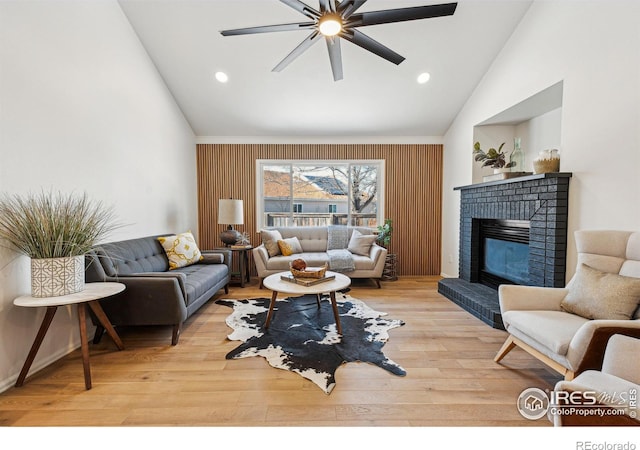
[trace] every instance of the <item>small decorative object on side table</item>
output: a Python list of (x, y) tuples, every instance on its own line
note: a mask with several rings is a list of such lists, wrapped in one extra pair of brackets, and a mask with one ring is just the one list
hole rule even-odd
[(61, 296), (49, 297), (34, 297), (27, 295), (16, 298), (13, 303), (17, 306), (26, 307), (46, 307), (47, 311), (16, 383), (16, 387), (22, 386), (59, 305), (60, 306), (76, 304), (78, 313), (85, 384), (87, 390), (92, 388), (89, 360), (89, 354), (86, 325), (86, 306), (88, 305), (116, 345), (119, 350), (123, 350), (124, 346), (103, 310), (98, 300), (117, 294), (125, 289), (125, 285), (121, 283), (107, 282), (97, 282), (95, 283), (87, 283), (84, 290), (80, 292)]

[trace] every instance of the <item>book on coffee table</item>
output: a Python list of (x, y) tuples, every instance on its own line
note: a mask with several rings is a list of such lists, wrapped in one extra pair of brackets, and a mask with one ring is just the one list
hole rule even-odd
[(281, 275), (281, 279), (288, 282), (305, 286), (310, 286), (318, 284), (335, 279), (335, 275), (331, 275), (320, 278), (297, 278), (290, 274), (288, 275)]

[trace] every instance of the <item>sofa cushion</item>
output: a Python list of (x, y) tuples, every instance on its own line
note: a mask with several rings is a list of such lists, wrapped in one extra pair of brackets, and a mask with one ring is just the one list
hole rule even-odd
[(561, 303), (561, 308), (565, 311), (590, 319), (604, 319), (621, 320), (630, 319), (640, 303), (640, 278), (628, 277), (612, 273), (603, 272), (581, 263), (568, 289), (568, 293)]
[(157, 237), (162, 246), (166, 254), (169, 261), (169, 269), (172, 270), (194, 264), (203, 259), (202, 255), (197, 245), (193, 235), (191, 231), (174, 235)]
[(503, 314), (503, 320), (509, 332), (516, 336), (526, 336), (531, 338), (550, 351), (548, 354), (553, 354), (566, 355), (570, 342), (580, 327), (589, 320), (580, 316), (560, 311), (516, 310), (508, 311)]
[(283, 239), (277, 241), (280, 251), (283, 256), (289, 256), (294, 254), (298, 254), (303, 252), (301, 245), (297, 237), (293, 237), (291, 238)]
[(227, 278), (228, 272), (228, 267), (224, 264), (195, 264), (176, 269), (175, 271), (186, 275), (184, 282), (186, 293), (186, 306), (190, 305), (218, 283)]
[(278, 241), (283, 239), (281, 233), (277, 230), (261, 230), (260, 233), (262, 242), (267, 250), (270, 257), (272, 257), (282, 254), (278, 245)]
[(352, 253), (357, 255), (368, 256), (372, 245), (377, 239), (377, 235), (364, 235), (358, 231), (359, 230), (354, 229), (351, 236), (348, 246), (348, 250)]
[(277, 270), (286, 271), (290, 269), (290, 263), (294, 260), (298, 258), (304, 259), (308, 267), (320, 267), (327, 263), (328, 265), (328, 256), (326, 252), (306, 252), (301, 255), (282, 256), (282, 255), (270, 258), (265, 265), (268, 270)]

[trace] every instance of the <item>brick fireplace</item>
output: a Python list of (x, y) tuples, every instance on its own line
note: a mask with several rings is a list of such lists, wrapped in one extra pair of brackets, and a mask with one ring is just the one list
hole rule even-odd
[[(438, 287), (439, 292), (494, 328), (503, 329), (496, 286), (502, 283), (523, 284), (535, 286), (564, 287), (565, 283), (569, 181), (572, 173), (546, 173), (458, 187), (461, 194), (460, 212), (459, 261), (459, 278), (447, 278), (440, 281)], [(526, 237), (522, 231), (517, 241), (507, 237), (514, 229), (526, 229)], [(504, 238), (497, 234), (485, 234), (483, 229), (503, 228)], [(503, 271), (500, 267), (511, 268), (518, 264), (520, 269), (516, 275), (510, 275), (509, 270)], [(519, 258), (515, 263), (504, 260), (510, 256)], [(502, 238), (506, 241), (505, 250), (500, 250)], [(494, 264), (489, 261), (501, 260), (503, 264)], [(500, 252), (492, 256), (484, 252)], [(518, 242), (512, 245), (508, 242)], [(486, 282), (487, 278), (493, 282)]]

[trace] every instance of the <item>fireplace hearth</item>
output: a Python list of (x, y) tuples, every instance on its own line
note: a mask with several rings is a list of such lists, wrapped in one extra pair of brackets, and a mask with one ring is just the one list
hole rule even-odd
[(459, 278), (443, 278), (438, 285), (439, 292), (494, 328), (504, 329), (500, 313), (497, 291), (498, 286), (505, 283), (538, 286), (565, 287), (568, 201), (570, 173), (546, 173), (454, 188), (460, 192)]

